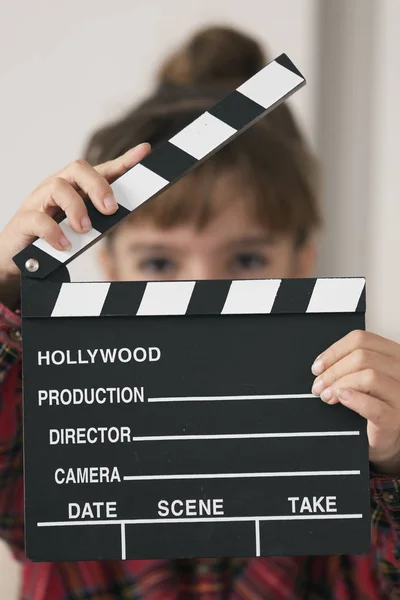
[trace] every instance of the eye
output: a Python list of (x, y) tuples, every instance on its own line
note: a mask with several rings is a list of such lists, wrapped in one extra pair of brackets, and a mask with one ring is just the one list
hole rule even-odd
[(163, 257), (152, 257), (141, 261), (140, 266), (141, 270), (146, 272), (153, 273), (168, 273), (172, 271), (176, 266), (174, 261), (170, 259)]
[(252, 252), (241, 252), (235, 256), (232, 262), (232, 268), (236, 271), (250, 271), (259, 269), (263, 268), (267, 266), (268, 262), (265, 257), (262, 253)]

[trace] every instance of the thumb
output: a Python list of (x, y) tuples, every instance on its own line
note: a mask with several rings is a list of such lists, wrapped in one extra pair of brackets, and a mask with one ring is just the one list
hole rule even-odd
[(146, 142), (139, 145), (129, 150), (121, 156), (113, 160), (108, 161), (95, 167), (96, 171), (106, 179), (110, 184), (139, 162), (144, 159), (151, 150), (150, 144)]

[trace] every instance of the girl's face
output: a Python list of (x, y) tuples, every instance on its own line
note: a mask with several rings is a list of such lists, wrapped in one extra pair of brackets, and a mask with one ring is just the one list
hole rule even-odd
[(266, 278), (305, 277), (312, 275), (315, 259), (315, 248), (313, 242), (308, 242), (299, 249), (294, 249), (293, 237), (275, 234), (253, 220), (246, 212), (244, 203), (235, 203), (220, 214), (200, 231), (194, 224), (188, 223), (165, 229), (157, 226), (148, 219), (137, 223), (130, 223), (121, 226), (114, 236), (111, 248), (103, 248), (101, 258), (107, 279), (123, 281), (136, 280), (180, 280)]

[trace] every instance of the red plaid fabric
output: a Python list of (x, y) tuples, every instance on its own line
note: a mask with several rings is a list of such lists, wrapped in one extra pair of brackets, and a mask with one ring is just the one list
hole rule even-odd
[(0, 535), (9, 545), (23, 565), (23, 580), (21, 594), (23, 600), (287, 600), (382, 600), (400, 598), (400, 480), (371, 474), (372, 531), (372, 544), (368, 554), (361, 556), (289, 557), (246, 559), (162, 560), (56, 563), (30, 563), (23, 554), (23, 501), (20, 345), (20, 318), (0, 304), (0, 380), (2, 384), (0, 396)]

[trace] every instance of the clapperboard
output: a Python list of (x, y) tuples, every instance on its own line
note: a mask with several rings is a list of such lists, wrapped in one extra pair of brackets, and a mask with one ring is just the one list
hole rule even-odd
[(67, 265), (139, 205), (150, 200), (259, 119), (304, 84), (304, 79), (286, 55), (282, 55), (130, 170), (112, 185), (120, 210), (107, 218), (88, 206), (94, 229), (84, 236), (73, 233), (66, 220), (60, 224), (73, 245), (70, 253), (58, 252), (39, 239), (14, 258), (22, 273), (26, 555), (39, 561), (358, 553), (368, 549), (370, 528), (367, 437), (365, 420), (341, 405), (329, 407), (311, 394), (311, 364), (317, 355), (350, 330), (364, 328), (365, 286), (363, 278), (335, 279), (85, 283), (71, 282)]

